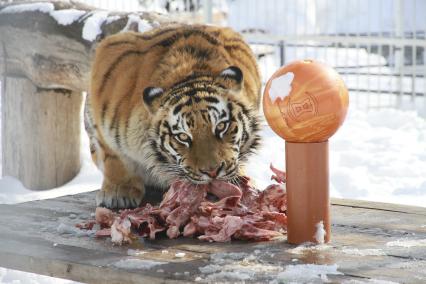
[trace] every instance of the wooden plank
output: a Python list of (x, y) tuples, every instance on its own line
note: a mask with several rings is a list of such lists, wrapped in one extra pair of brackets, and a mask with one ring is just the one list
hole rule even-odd
[(331, 204), (339, 206), (345, 206), (357, 208), (371, 209), (389, 211), (405, 213), (417, 214), (422, 215), (426, 215), (426, 211), (424, 207), (410, 206), (403, 205), (401, 204), (397, 204), (377, 202), (358, 200), (345, 199), (331, 198)]
[[(96, 239), (90, 236), (62, 233), (68, 230), (72, 231), (73, 225), (79, 221), (89, 219), (94, 210), (94, 192), (48, 200), (0, 206), (0, 266), (91, 283), (140, 283), (211, 282), (227, 282), (265, 283), (281, 277), (283, 271), (293, 265), (309, 264), (326, 265), (337, 264), (340, 275), (328, 275), (328, 279), (333, 282), (341, 282), (345, 280), (366, 280), (370, 279), (383, 280), (405, 283), (420, 283), (426, 281), (426, 229), (425, 208), (401, 206), (344, 200), (333, 200), (332, 213), (332, 242), (326, 245), (314, 246), (293, 246), (288, 244), (285, 239), (272, 242), (264, 242), (258, 243), (237, 241), (229, 243), (208, 243), (186, 238), (171, 240), (164, 238), (155, 241), (141, 240), (129, 246), (114, 247), (108, 239)], [(182, 258), (175, 255), (180, 252), (186, 253)]]

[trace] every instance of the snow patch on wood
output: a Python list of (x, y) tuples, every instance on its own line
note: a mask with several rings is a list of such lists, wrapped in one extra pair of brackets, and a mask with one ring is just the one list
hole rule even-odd
[(320, 221), (320, 222), (316, 224), (316, 229), (315, 238), (317, 242), (317, 243), (322, 244), (325, 242), (326, 231), (324, 230), (324, 226), (323, 221)]
[(380, 249), (366, 249), (348, 248), (346, 247), (342, 249), (342, 251), (344, 254), (360, 256), (379, 256), (386, 255), (384, 251)]
[(291, 84), (294, 78), (294, 73), (290, 72), (288, 72), (272, 80), (271, 85), (269, 92), (269, 95), (272, 102), (275, 103), (277, 99), (281, 99), (282, 100), (290, 94), (292, 89)]
[(308, 242), (306, 243), (304, 243), (294, 248), (290, 249), (287, 250), (287, 252), (292, 254), (301, 255), (306, 253), (319, 252), (328, 250), (333, 248), (330, 246), (325, 244), (321, 244), (319, 245)]
[(139, 30), (137, 31), (142, 33), (150, 30), (153, 28), (151, 24), (146, 20), (145, 19), (141, 19), (139, 15), (134, 14), (130, 14), (129, 16), (128, 14), (128, 21), (126, 25), (123, 29), (122, 32), (126, 32), (127, 31), (132, 30), (132, 25), (137, 25), (138, 29)]
[(10, 14), (14, 13), (31, 12), (38, 11), (44, 13), (48, 13), (54, 10), (55, 8), (53, 4), (51, 3), (27, 3), (29, 4), (24, 4), (14, 5), (6, 7), (1, 10), (0, 9), (0, 14)]
[(150, 269), (153, 267), (161, 265), (166, 264), (166, 262), (155, 261), (138, 259), (124, 259), (119, 261), (112, 264), (114, 266), (118, 268), (127, 269)]
[(211, 255), (209, 264), (203, 267), (199, 267), (199, 271), (204, 275), (204, 278), (200, 277), (195, 278), (196, 282), (202, 281), (209, 282), (236, 281), (243, 281), (263, 276), (263, 277), (271, 275), (271, 273), (276, 273), (284, 271), (282, 267), (278, 262), (276, 265), (272, 264), (264, 263), (258, 261), (258, 254), (271, 254), (266, 250), (255, 250), (253, 254), (243, 253), (216, 253)]
[(108, 16), (108, 12), (106, 11), (99, 11), (92, 13), (92, 14), (85, 22), (82, 32), (82, 36), (84, 40), (90, 41), (94, 41), (102, 32), (101, 27), (103, 23), (107, 20)]
[(80, 10), (75, 9), (71, 9), (55, 10), (53, 3), (32, 3), (28, 4), (21, 4), (9, 6), (4, 8), (5, 9), (0, 10), (0, 14), (7, 14), (29, 12), (35, 12), (37, 11), (42, 13), (46, 13), (56, 20), (58, 24), (63, 25), (70, 25), (84, 15), (87, 12)]
[(109, 24), (120, 19), (121, 17), (117, 15), (113, 16), (108, 16), (106, 20), (105, 19), (105, 24)]
[(291, 282), (300, 283), (317, 283), (318, 280), (325, 282), (328, 281), (327, 275), (342, 275), (344, 274), (338, 271), (338, 265), (334, 264), (335, 265), (326, 265), (304, 264), (299, 265), (287, 265), (285, 271), (278, 274), (276, 283), (281, 283), (281, 281), (285, 281), (285, 283)]
[(74, 9), (63, 9), (65, 10), (61, 10), (51, 11), (49, 14), (61, 25), (69, 25), (75, 22), (76, 21), (86, 13), (85, 11)]
[(181, 258), (185, 257), (186, 253), (182, 252), (179, 252), (175, 254), (176, 259), (177, 258)]
[(425, 247), (426, 245), (426, 239), (401, 239), (403, 240), (399, 240), (388, 242), (387, 241), (386, 246), (395, 247), (403, 247), (407, 248), (416, 247)]

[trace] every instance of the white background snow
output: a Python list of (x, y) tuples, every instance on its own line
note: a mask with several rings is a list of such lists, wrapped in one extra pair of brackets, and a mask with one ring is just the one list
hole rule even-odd
[[(415, 104), (405, 97), (400, 104), (401, 108), (382, 108), (366, 111), (362, 102), (372, 103), (383, 100), (383, 95), (393, 106), (396, 97), (389, 94), (377, 95), (351, 92), (350, 97), (352, 102), (345, 122), (341, 128), (330, 140), (330, 185), (332, 197), (349, 198), (422, 206), (426, 206), (426, 110), (425, 99), (417, 99)], [(389, 1), (390, 13), (383, 13), (373, 7), (382, 1), (353, 0), (345, 1), (345, 8), (331, 24), (322, 16), (328, 14), (338, 5), (339, 0), (316, 1), (315, 9), (305, 10), (304, 1), (281, 1), (267, 0), (271, 5), (256, 5), (256, 10), (246, 2), (244, 15), (251, 19), (250, 26), (246, 26), (248, 22), (233, 16), (236, 8), (241, 10), (241, 1), (228, 1), (229, 24), (240, 29), (254, 26), (273, 32), (285, 34), (294, 33), (318, 32), (335, 33), (390, 31), (394, 25), (392, 18), (394, 14), (395, 1)], [(15, 178), (5, 177), (0, 179), (0, 203), (7, 204), (54, 197), (99, 189), (102, 178), (101, 174), (91, 162), (87, 136), (82, 133), (82, 169), (76, 178), (64, 186), (46, 191), (32, 191), (25, 189)], [(264, 122), (263, 137), (263, 145), (258, 154), (252, 157), (248, 166), (248, 173), (262, 189), (270, 182), (269, 162), (280, 168), (284, 168), (284, 141), (272, 132)], [(332, 65), (343, 62), (349, 66), (354, 63), (384, 65), (384, 58), (376, 55), (368, 54), (365, 49), (337, 49), (329, 47), (314, 48), (310, 47), (300, 48), (286, 47), (286, 60), (309, 57), (320, 59)], [(0, 268), (0, 283), (76, 283), (71, 281), (57, 279)], [(367, 76), (345, 77), (348, 85), (366, 86), (386, 90), (395, 89), (395, 82), (391, 79), (377, 80)], [(82, 15), (81, 11), (75, 10), (60, 13), (54, 11), (52, 6), (44, 4), (37, 9), (53, 16), (60, 24), (66, 25), (76, 20)], [(417, 1), (417, 8), (413, 10), (412, 1), (407, 1), (406, 13), (418, 13), (415, 17), (404, 17), (409, 21), (402, 26), (410, 28), (423, 25), (425, 16), (420, 14), (426, 7), (425, 2)], [(92, 41), (98, 34), (99, 21), (109, 20), (107, 13), (92, 15), (88, 22), (93, 24), (84, 31), (84, 37)], [(267, 78), (279, 65), (274, 57), (266, 57), (259, 63)], [(292, 11), (282, 24), (283, 18), (275, 16), (274, 9), (280, 9), (281, 5)], [(373, 20), (368, 25), (366, 21), (359, 21), (352, 16), (360, 13)], [(418, 89), (426, 88), (425, 82), (416, 82)], [(390, 73), (389, 68), (377, 67), (383, 73)], [(338, 24), (343, 18), (346, 22), (345, 30)], [(404, 88), (411, 83), (403, 79)], [(137, 5), (134, 0), (131, 5)]]

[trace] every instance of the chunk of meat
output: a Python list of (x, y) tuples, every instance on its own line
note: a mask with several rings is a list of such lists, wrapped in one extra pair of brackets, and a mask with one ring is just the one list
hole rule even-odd
[(279, 170), (272, 165), (272, 163), (271, 162), (270, 167), (271, 171), (275, 174), (271, 176), (271, 180), (275, 180), (277, 183), (284, 184), (286, 181), (286, 173), (283, 171)]
[(116, 217), (111, 227), (111, 239), (114, 244), (122, 245), (123, 244), (127, 243), (131, 243), (132, 239), (131, 227), (131, 223), (129, 219), (127, 218), (122, 218)]
[[(264, 191), (260, 191), (251, 186), (249, 177), (240, 177), (238, 186), (224, 181), (216, 180), (206, 185), (195, 185), (183, 180), (176, 180), (165, 194), (159, 206), (146, 205), (132, 210), (122, 210), (118, 214), (104, 208), (96, 208), (96, 222), (101, 225), (101, 230), (97, 231), (96, 236), (101, 237), (109, 235), (115, 244), (120, 244), (130, 243), (135, 236), (132, 230), (140, 236), (155, 239), (158, 232), (166, 231), (168, 238), (176, 238), (183, 234), (184, 237), (197, 236), (200, 240), (220, 242), (224, 242), (236, 239), (260, 241), (273, 239), (281, 236), (285, 233), (287, 222), (286, 210), (285, 173), (275, 168), (271, 164), (271, 169), (274, 173), (273, 178), (279, 184), (273, 184), (267, 187)], [(208, 194), (213, 195), (217, 201), (207, 198)]]
[(177, 238), (180, 234), (180, 228), (187, 224), (190, 218), (198, 209), (201, 202), (205, 200), (207, 193), (207, 185), (196, 186), (192, 184), (180, 181), (173, 183), (170, 189), (171, 193), (167, 192), (163, 200), (160, 205), (160, 214), (165, 220), (169, 227), (167, 234), (169, 238)]
[(245, 222), (241, 217), (232, 215), (228, 215), (222, 218), (220, 217), (214, 217), (213, 221), (220, 229), (217, 233), (212, 230), (206, 232), (206, 234), (199, 237), (200, 240), (212, 241), (219, 242), (223, 242), (230, 241), (232, 236), (241, 229)]
[(95, 216), (96, 222), (102, 226), (109, 227), (111, 227), (115, 219), (114, 214), (110, 209), (105, 208), (101, 207), (97, 207), (95, 212)]

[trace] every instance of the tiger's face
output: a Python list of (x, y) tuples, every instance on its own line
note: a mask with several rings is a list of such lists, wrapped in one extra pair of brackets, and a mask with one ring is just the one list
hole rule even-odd
[(145, 91), (144, 96), (148, 101), (156, 96), (163, 96), (162, 105), (155, 114), (154, 127), (156, 135), (152, 137), (150, 144), (156, 154), (158, 165), (166, 172), (176, 177), (184, 178), (196, 184), (202, 184), (207, 183), (214, 179), (218, 179), (236, 182), (240, 164), (245, 161), (259, 143), (259, 120), (255, 112), (245, 103), (242, 87), (241, 89), (242, 77), (241, 71), (235, 66), (224, 70), (218, 78), (204, 77), (198, 77), (176, 86), (170, 90), (165, 92), (158, 88), (151, 88)]

